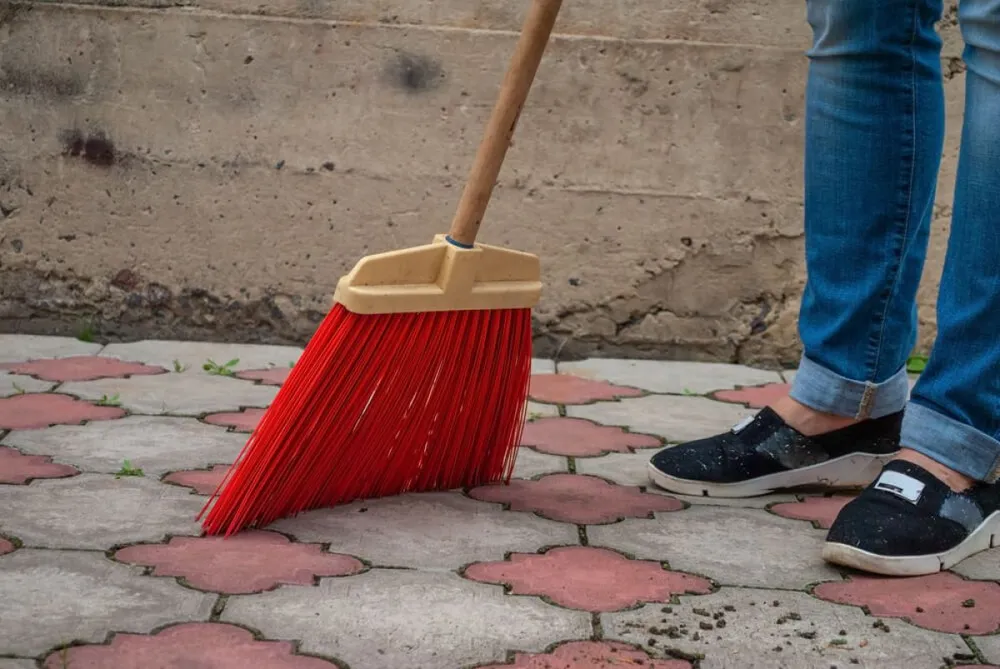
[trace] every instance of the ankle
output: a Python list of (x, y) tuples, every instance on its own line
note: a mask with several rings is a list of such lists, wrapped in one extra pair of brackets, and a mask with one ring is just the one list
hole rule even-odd
[(772, 403), (769, 407), (776, 413), (790, 426), (807, 436), (814, 436), (840, 429), (860, 422), (856, 419), (818, 411), (796, 401), (789, 396), (785, 396)]
[(896, 458), (916, 465), (924, 469), (944, 483), (955, 492), (961, 492), (973, 486), (975, 481), (971, 478), (951, 469), (927, 456), (908, 448), (902, 448)]

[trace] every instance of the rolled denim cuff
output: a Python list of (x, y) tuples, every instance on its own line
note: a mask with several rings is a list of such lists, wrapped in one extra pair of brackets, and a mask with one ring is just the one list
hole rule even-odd
[(980, 431), (923, 405), (916, 400), (910, 402), (906, 408), (902, 425), (901, 444), (925, 455), (939, 463), (971, 478), (991, 484), (997, 480), (1000, 467), (1000, 442)]
[(860, 420), (878, 418), (904, 410), (909, 394), (909, 384), (905, 367), (887, 380), (878, 384), (848, 379), (803, 356), (793, 382), (790, 396), (795, 400), (815, 410)]

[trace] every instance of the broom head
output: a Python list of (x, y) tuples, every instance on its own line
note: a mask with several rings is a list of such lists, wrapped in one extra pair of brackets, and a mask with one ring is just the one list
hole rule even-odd
[(309, 509), (400, 493), (461, 488), (509, 481), (522, 431), (530, 376), (532, 339), (531, 310), (541, 296), (540, 263), (535, 255), (484, 245), (461, 249), (439, 234), (432, 244), (365, 257), (337, 284), (334, 307), (321, 324), (234, 464), (201, 514), (205, 533), (228, 535)]

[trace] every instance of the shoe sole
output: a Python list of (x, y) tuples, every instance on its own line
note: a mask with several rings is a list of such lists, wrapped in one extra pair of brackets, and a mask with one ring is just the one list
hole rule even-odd
[(650, 462), (648, 466), (650, 480), (658, 487), (682, 495), (726, 498), (745, 498), (761, 496), (777, 491), (807, 486), (821, 486), (829, 488), (863, 488), (877, 477), (885, 463), (896, 455), (853, 454), (818, 464), (789, 471), (776, 473), (736, 483), (713, 483), (670, 476), (663, 473)]
[(822, 558), (829, 563), (879, 575), (890, 576), (915, 576), (928, 575), (949, 569), (976, 554), (994, 547), (1000, 547), (1000, 512), (995, 512), (990, 516), (960, 544), (945, 552), (934, 554), (911, 556), (882, 556), (849, 545), (832, 542), (826, 543), (822, 551)]

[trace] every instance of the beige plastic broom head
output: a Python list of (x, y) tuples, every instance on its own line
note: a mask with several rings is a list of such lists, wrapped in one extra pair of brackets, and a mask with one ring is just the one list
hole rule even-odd
[(532, 308), (539, 302), (542, 286), (539, 258), (533, 254), (477, 243), (473, 249), (460, 248), (446, 241), (444, 235), (437, 235), (431, 244), (367, 256), (358, 262), (350, 273), (340, 279), (334, 297), (335, 301), (354, 313), (363, 314), (428, 312), (434, 311)]

